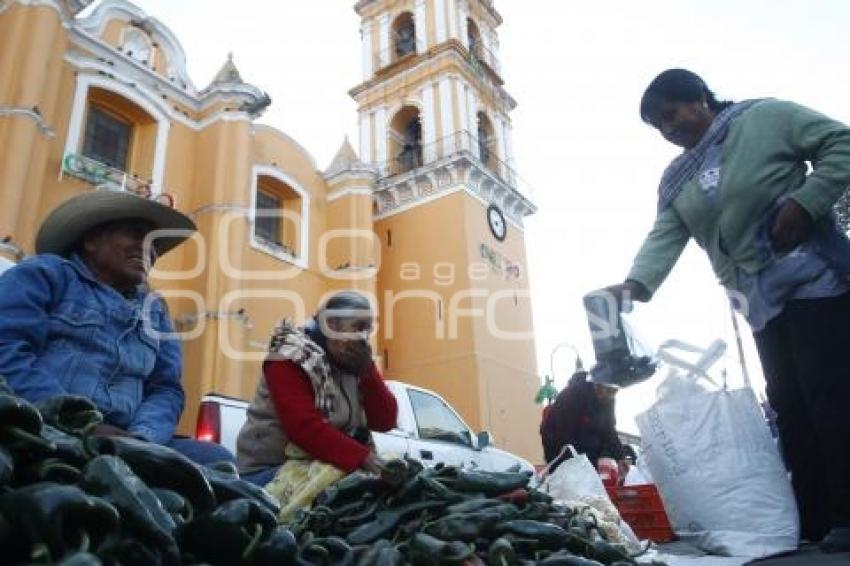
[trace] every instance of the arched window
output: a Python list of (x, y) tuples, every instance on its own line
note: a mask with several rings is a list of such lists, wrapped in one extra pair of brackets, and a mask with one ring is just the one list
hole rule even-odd
[(392, 25), (392, 33), (394, 49), (394, 58), (397, 60), (409, 54), (416, 52), (416, 33), (414, 17), (412, 13), (408, 12), (404, 12), (395, 19)]
[(407, 172), (423, 164), (422, 153), (422, 136), (420, 114), (418, 108), (411, 106), (405, 106), (397, 112), (391, 121), (389, 135), (389, 150), (393, 159), (390, 166), (392, 174)]
[(254, 217), (254, 240), (263, 247), (292, 258), (301, 258), (301, 235), (304, 202), (301, 194), (280, 179), (270, 175), (259, 173), (256, 178), (255, 210)]
[(496, 140), (493, 125), (485, 113), (482, 111), (477, 113), (477, 128), (478, 150), (479, 157), (482, 163), (488, 168), (495, 171), (497, 162), (496, 152), (494, 151)]

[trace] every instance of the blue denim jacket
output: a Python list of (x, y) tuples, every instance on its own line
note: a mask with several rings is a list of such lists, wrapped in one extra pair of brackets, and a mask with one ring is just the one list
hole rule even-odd
[(173, 332), (164, 302), (154, 294), (141, 290), (128, 297), (95, 280), (84, 262), (76, 255), (69, 259), (50, 254), (42, 254), (25, 260), (0, 276), (0, 371), (16, 393), (33, 402), (55, 395), (70, 393), (90, 398), (104, 414), (105, 421), (153, 442), (164, 443), (170, 441), (184, 405), (185, 396), (181, 383), (181, 352), (178, 340), (158, 334)]

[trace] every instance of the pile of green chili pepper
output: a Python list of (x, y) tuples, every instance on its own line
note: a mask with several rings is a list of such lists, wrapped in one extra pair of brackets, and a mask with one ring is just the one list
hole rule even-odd
[(521, 473), (473, 471), (443, 465), (427, 468), (412, 460), (390, 462), (390, 477), (384, 479), (356, 472), (320, 494), (311, 510), (300, 513), (290, 527), (298, 538), (302, 564), (344, 564), (353, 566), (430, 565), (486, 565), (501, 566), (533, 564), (621, 566), (652, 563), (641, 562), (622, 545), (609, 542), (592, 516), (555, 502), (546, 494), (529, 487), (529, 475)]
[(57, 397), (35, 406), (5, 390), (0, 377), (0, 545), (3, 564), (115, 565), (138, 566), (193, 564), (266, 566), (517, 565), (533, 564), (626, 566), (640, 564), (623, 546), (609, 542), (590, 516), (553, 501), (549, 496), (530, 487), (527, 474), (475, 471), (440, 465), (429, 469), (412, 460), (390, 461), (384, 478), (355, 472), (320, 494), (310, 511), (301, 511), (290, 526), (277, 525), (278, 503), (263, 490), (240, 479), (232, 468), (199, 466), (167, 447), (125, 437), (96, 437), (89, 434), (103, 418), (91, 402), (81, 397)]

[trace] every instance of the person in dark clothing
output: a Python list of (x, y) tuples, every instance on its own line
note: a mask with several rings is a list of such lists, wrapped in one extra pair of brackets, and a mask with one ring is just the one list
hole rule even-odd
[(546, 462), (550, 465), (550, 472), (554, 471), (561, 462), (570, 457), (569, 452), (559, 457), (564, 445), (572, 445), (578, 453), (583, 453), (595, 465), (600, 458), (608, 457), (618, 461), (622, 477), (627, 469), (623, 448), (616, 431), (615, 408), (616, 388), (593, 383), (587, 380), (588, 372), (578, 371), (573, 374), (568, 384), (558, 395), (542, 423), (540, 430)]

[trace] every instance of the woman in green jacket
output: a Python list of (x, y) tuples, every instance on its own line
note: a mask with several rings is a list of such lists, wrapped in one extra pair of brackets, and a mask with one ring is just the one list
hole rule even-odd
[(706, 251), (714, 272), (752, 328), (766, 378), (768, 399), (777, 412), (780, 436), (800, 512), (802, 538), (820, 542), (825, 551), (850, 551), (850, 365), (847, 361), (850, 339), (850, 243), (835, 221), (831, 207), (850, 185), (850, 128), (798, 104), (771, 99), (737, 102), (719, 101), (698, 75), (683, 69), (669, 69), (655, 78), (641, 98), (641, 119), (656, 128), (666, 140), (684, 149), (661, 176), (656, 221), (637, 255), (625, 282), (608, 288), (617, 295), (648, 302), (672, 268), (691, 237)]

